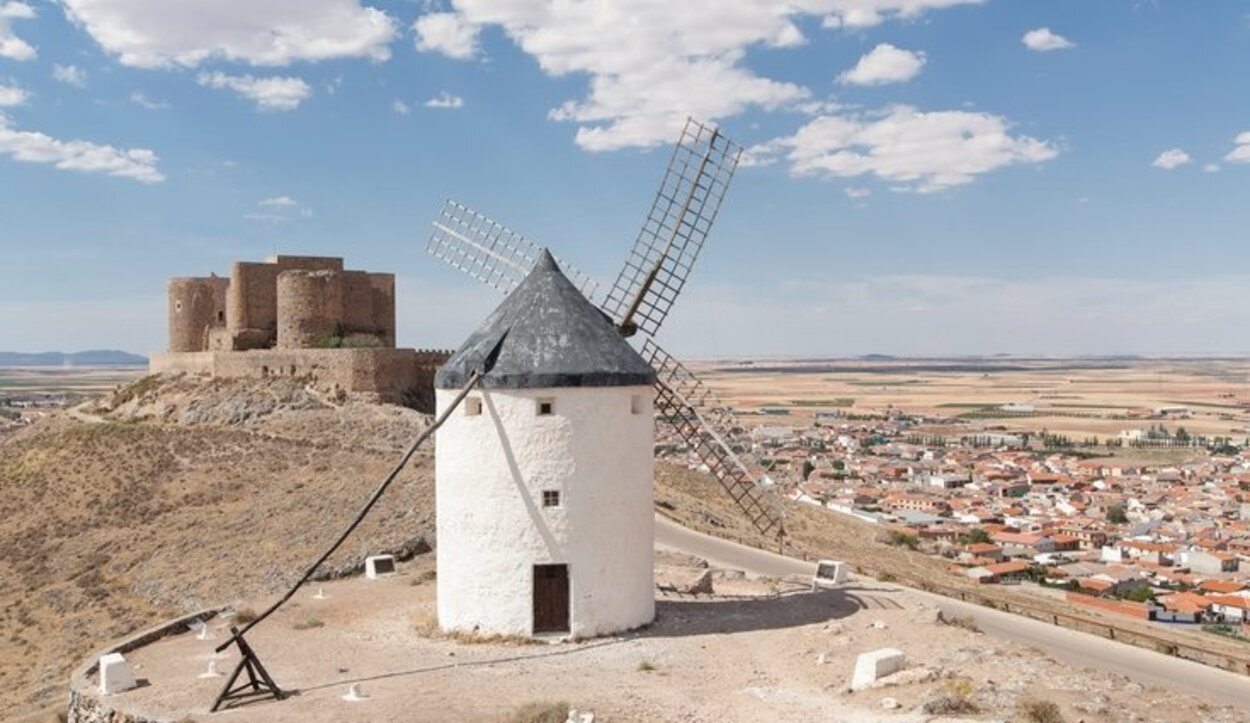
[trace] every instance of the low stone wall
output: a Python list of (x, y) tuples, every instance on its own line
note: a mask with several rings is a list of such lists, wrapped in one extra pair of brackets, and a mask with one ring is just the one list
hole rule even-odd
[(72, 673), (70, 681), (70, 692), (67, 713), (67, 723), (168, 723), (169, 719), (151, 716), (139, 710), (135, 710), (99, 693), (98, 688), (92, 678), (98, 671), (99, 658), (105, 654), (118, 653), (125, 654), (168, 636), (184, 632), (192, 622), (209, 620), (219, 614), (227, 606), (218, 606), (199, 611), (158, 625), (99, 651)]
[(278, 349), (153, 354), (150, 358), (150, 372), (155, 373), (185, 373), (221, 378), (245, 378), (260, 379), (277, 376), (308, 377), (320, 389), (330, 392), (337, 390), (374, 395), (378, 401), (397, 403), (413, 392), (432, 387), (434, 372), (451, 354), (445, 351), (383, 348), (362, 348), (358, 349)]
[(1112, 613), (1145, 620), (1151, 619), (1150, 608), (1146, 604), (1130, 601), (1106, 599), (1069, 591), (1065, 594), (1065, 600), (1070, 603), (1081, 605)]

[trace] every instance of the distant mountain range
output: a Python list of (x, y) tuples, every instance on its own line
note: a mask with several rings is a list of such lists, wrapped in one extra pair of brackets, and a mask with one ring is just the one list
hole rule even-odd
[(68, 366), (86, 367), (93, 366), (125, 366), (146, 365), (148, 361), (146, 357), (116, 350), (88, 350), (74, 353), (52, 352), (30, 353), (8, 352), (0, 352), (0, 367), (35, 366), (53, 366), (57, 367)]

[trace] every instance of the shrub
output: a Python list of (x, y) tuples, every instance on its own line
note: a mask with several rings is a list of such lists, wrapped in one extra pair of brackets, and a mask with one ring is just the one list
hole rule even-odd
[(542, 701), (527, 703), (514, 710), (507, 719), (511, 723), (563, 723), (567, 720), (569, 708), (568, 704), (563, 702), (555, 702)]
[(110, 400), (109, 408), (115, 408), (133, 399), (141, 397), (148, 392), (152, 390), (158, 385), (159, 377), (155, 375), (147, 375), (133, 382), (114, 391)]
[(309, 619), (295, 623), (292, 629), (299, 630), (306, 630), (324, 627), (325, 623), (319, 619), (313, 618), (309, 618)]
[(885, 542), (890, 545), (898, 547), (905, 547), (911, 550), (916, 550), (919, 545), (919, 539), (915, 536), (895, 530), (887, 533), (885, 537)]
[(655, 670), (655, 666), (650, 662), (646, 660), (643, 660), (638, 663), (637, 670), (639, 672), (650, 672)]
[(257, 618), (257, 614), (252, 608), (242, 608), (235, 613), (234, 620), (240, 624), (246, 624), (253, 621)]
[(982, 631), (971, 616), (957, 616), (959, 617), (942, 618), (946, 624), (961, 628), (971, 632), (978, 633)]
[(1028, 723), (1066, 723), (1058, 705), (1052, 701), (1029, 698), (1020, 701), (1017, 705), (1017, 714), (1019, 719)]
[(925, 702), (922, 708), (924, 713), (932, 715), (939, 715), (946, 716), (972, 714), (979, 712), (979, 708), (970, 700), (953, 695), (944, 695)]
[(972, 680), (968, 678), (959, 678), (948, 681), (945, 685), (945, 694), (924, 703), (923, 712), (930, 715), (958, 716), (979, 713), (979, 708), (971, 699), (974, 692), (974, 686)]

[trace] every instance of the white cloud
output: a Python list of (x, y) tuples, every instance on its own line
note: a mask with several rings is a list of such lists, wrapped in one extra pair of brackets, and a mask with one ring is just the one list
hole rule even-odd
[(415, 44), (417, 49), (423, 52), (438, 52), (456, 59), (466, 60), (475, 57), (479, 53), (478, 38), (480, 27), (456, 12), (440, 12), (427, 14), (417, 19), (413, 26), (416, 36)]
[(864, 27), (892, 18), (915, 18), (928, 9), (968, 4), (978, 0), (722, 0), (715, 4), (715, 20), (710, 20), (707, 4), (658, 0), (619, 0), (615, 2), (535, 2), (531, 0), (452, 0), (452, 11), (428, 14), (416, 21), (417, 47), (467, 59), (480, 53), (477, 41), (482, 28), (498, 27), (550, 76), (588, 75), (588, 90), (585, 97), (566, 101), (550, 112), (550, 119), (578, 124), (575, 141), (586, 150), (604, 151), (630, 147), (650, 147), (673, 142), (688, 115), (714, 122), (754, 108), (768, 110), (793, 107), (810, 99), (811, 91), (800, 85), (760, 76), (741, 63), (752, 47), (791, 48), (807, 42), (797, 23), (807, 17), (825, 17), (827, 26)]
[(860, 58), (855, 67), (838, 76), (838, 83), (856, 85), (877, 85), (904, 82), (908, 81), (918, 75), (926, 62), (926, 58), (924, 52), (903, 50), (887, 43), (882, 43)]
[(1027, 32), (1022, 38), (1023, 44), (1032, 51), (1045, 52), (1072, 48), (1076, 45), (1062, 36), (1054, 33), (1047, 27), (1042, 27)]
[(232, 76), (219, 72), (203, 73), (198, 76), (197, 81), (200, 85), (216, 89), (227, 89), (256, 103), (257, 108), (262, 111), (287, 111), (296, 109), (301, 103), (312, 95), (312, 89), (305, 81), (297, 77), (274, 76), (257, 78), (250, 75)]
[(1173, 148), (1160, 153), (1151, 164), (1153, 167), (1165, 170), (1172, 170), (1182, 165), (1189, 163), (1192, 159), (1184, 150), (1177, 148)]
[(958, 111), (923, 112), (908, 106), (895, 106), (874, 114), (821, 116), (804, 125), (792, 136), (779, 138), (751, 151), (761, 157), (784, 155), (794, 176), (827, 176), (849, 178), (868, 174), (894, 184), (898, 189), (925, 192), (939, 191), (972, 182), (977, 176), (1009, 165), (1042, 163), (1055, 157), (1059, 151), (1050, 143), (1027, 136), (1011, 136), (1008, 122), (1002, 117), (980, 112)]
[(1221, 168), (1218, 164), (1214, 163), (1207, 163), (1203, 165), (1202, 170), (1207, 173), (1216, 173), (1220, 172)]
[(168, 103), (163, 101), (153, 100), (148, 97), (143, 93), (139, 91), (134, 91), (129, 96), (129, 100), (133, 103), (149, 110), (164, 110), (172, 107)]
[(77, 66), (54, 64), (53, 69), (53, 74), (54, 80), (80, 88), (85, 88), (86, 84), (86, 72)]
[(34, 59), (37, 55), (36, 49), (16, 35), (11, 27), (11, 20), (26, 20), (35, 18), (36, 14), (32, 6), (25, 2), (13, 0), (7, 2), (0, 2), (0, 57), (18, 61), (28, 61)]
[(890, 18), (914, 19), (928, 9), (938, 9), (968, 4), (980, 4), (983, 0), (836, 0), (819, 4), (827, 7), (827, 14), (823, 23), (825, 27), (841, 27), (851, 29), (861, 29), (875, 26)]
[(214, 58), (263, 66), (282, 66), (294, 62), (359, 57), (380, 61), (390, 58), (389, 44), (396, 37), (396, 22), (386, 13), (352, 0), (180, 0), (61, 0), (70, 19), (86, 31), (106, 51), (116, 56), (123, 65), (148, 68), (178, 66), (193, 67)]
[(1234, 140), (1235, 146), (1233, 150), (1225, 156), (1225, 160), (1231, 163), (1250, 163), (1250, 130), (1239, 134)]
[(397, 113), (404, 115), (408, 115), (410, 112), (410, 106), (402, 100), (398, 99), (394, 99), (392, 103), (392, 109)]
[(62, 141), (39, 132), (19, 131), (13, 128), (10, 119), (0, 113), (0, 154), (7, 154), (17, 161), (53, 164), (56, 168), (90, 173), (99, 173), (128, 178), (147, 184), (164, 182), (165, 177), (157, 168), (158, 157), (153, 151), (141, 148), (122, 149), (80, 140)]
[(309, 218), (313, 216), (312, 210), (308, 207), (301, 204), (295, 199), (287, 195), (283, 195), (259, 200), (257, 204), (263, 211), (244, 214), (244, 219), (275, 225), (287, 223), (300, 218)]
[[(24, 89), (16, 85), (4, 85), (0, 84), (0, 108), (20, 106), (25, 104), (29, 98), (29, 93)], [(0, 117), (0, 123), (4, 122), (1, 115)]]
[(448, 93), (444, 91), (426, 101), (423, 105), (428, 108), (437, 109), (449, 109), (453, 110), (462, 108), (464, 104), (463, 98)]
[(871, 189), (863, 187), (849, 187), (844, 189), (844, 192), (847, 197), (853, 199), (861, 199), (870, 196), (872, 192)]

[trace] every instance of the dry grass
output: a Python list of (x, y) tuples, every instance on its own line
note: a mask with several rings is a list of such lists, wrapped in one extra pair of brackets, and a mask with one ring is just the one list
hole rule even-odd
[(971, 616), (955, 616), (953, 617), (943, 617), (942, 620), (945, 624), (961, 628), (970, 632), (979, 633), (982, 631)]
[(309, 618), (292, 624), (293, 629), (299, 631), (321, 628), (325, 626), (324, 622), (316, 618)]
[[(411, 410), (350, 404), (343, 408), (283, 409), (269, 394), (262, 411), (237, 424), (210, 421), (192, 426), (138, 421), (142, 415), (124, 417), (126, 423), (85, 424), (58, 414), (0, 440), (0, 619), (0, 721), (42, 709), (61, 701), (70, 668), (103, 644), (194, 608), (281, 591), (314, 559), (392, 465), (403, 444), (427, 422)], [(364, 524), (325, 568), (331, 571), (353, 569), (369, 554), (410, 550), (434, 530), (432, 458), (425, 452), (419, 454)], [(245, 411), (266, 390), (213, 383), (205, 394), (213, 411), (209, 419), (227, 419), (232, 402)], [(179, 410), (195, 409), (193, 387), (186, 379), (161, 384), (175, 387)], [(153, 414), (169, 398), (164, 387), (144, 393)]]
[(1027, 723), (1065, 723), (1065, 719), (1058, 705), (1052, 701), (1033, 698), (1027, 698), (1018, 702), (1016, 709), (1017, 720), (1023, 721)]
[(489, 644), (519, 646), (540, 644), (537, 640), (527, 637), (494, 633), (483, 633), (467, 631), (445, 631), (440, 628), (436, 616), (428, 610), (415, 610), (408, 616), (413, 630), (421, 637), (434, 640), (444, 640), (462, 644), (472, 645)]
[(524, 704), (510, 713), (506, 720), (510, 723), (565, 723), (568, 717), (569, 705), (563, 702), (538, 701)]
[(943, 694), (926, 702), (923, 706), (923, 711), (928, 714), (934, 715), (955, 716), (970, 715), (980, 712), (979, 706), (972, 700), (975, 690), (972, 680), (968, 678), (957, 678), (945, 682)]

